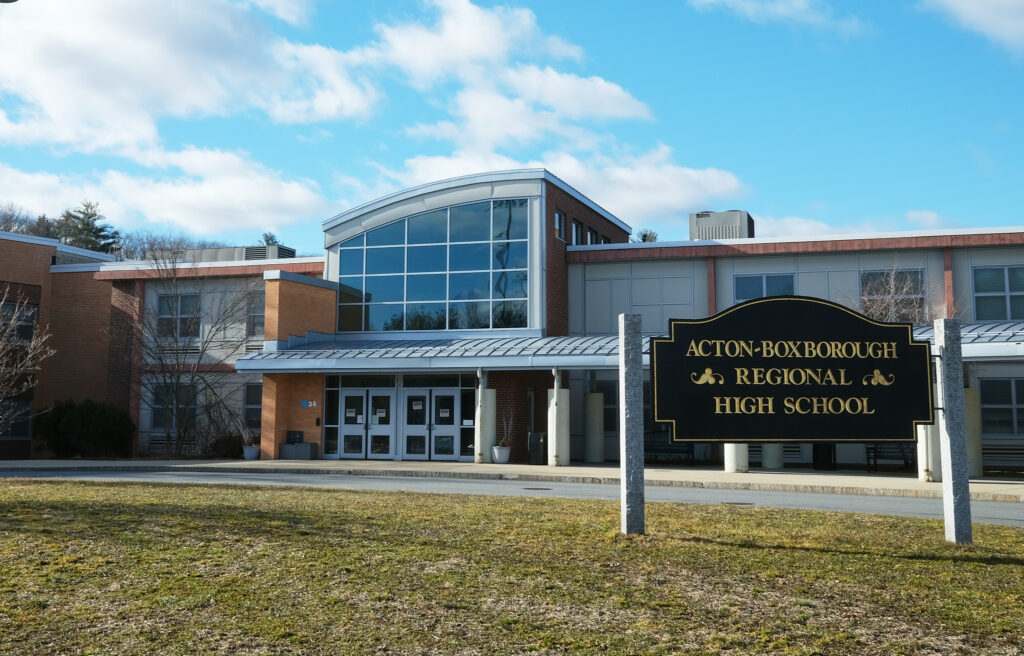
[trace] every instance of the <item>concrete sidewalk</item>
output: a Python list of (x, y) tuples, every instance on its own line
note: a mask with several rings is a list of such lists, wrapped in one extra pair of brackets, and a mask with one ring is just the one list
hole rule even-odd
[[(20, 460), (0, 461), (0, 472), (11, 473), (42, 471), (172, 471), (242, 473), (272, 473), (276, 472), (347, 475), (524, 480), (616, 484), (620, 481), (618, 465), (553, 467), (510, 464), (481, 464), (456, 462), (293, 460), (253, 461), (233, 460), (73, 460)], [(660, 486), (816, 493), (942, 498), (941, 484), (924, 482), (909, 474), (868, 474), (861, 472), (821, 472), (795, 469), (775, 472), (725, 473), (719, 469), (703, 468), (649, 468), (644, 471), (647, 485)], [(985, 501), (1024, 502), (1024, 479), (999, 479), (983, 478), (970, 481), (971, 499)]]

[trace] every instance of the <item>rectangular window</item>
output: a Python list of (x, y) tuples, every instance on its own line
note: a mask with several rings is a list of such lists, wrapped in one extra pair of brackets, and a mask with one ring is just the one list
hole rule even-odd
[(584, 242), (583, 225), (578, 221), (573, 221), (572, 226), (572, 245), (582, 245)]
[(1024, 379), (980, 379), (980, 388), (982, 428), (982, 433), (999, 434), (1017, 434), (1024, 433)]
[(258, 433), (261, 427), (262, 401), (262, 383), (250, 383), (245, 385), (244, 394), (244, 420), (247, 428)]
[(861, 313), (880, 321), (923, 323), (927, 321), (924, 282), (924, 274), (922, 270), (887, 270), (883, 271), (861, 271)]
[(176, 394), (174, 384), (159, 384), (154, 386), (152, 402), (152, 416), (151, 425), (153, 429), (174, 430), (186, 422), (194, 421), (197, 411), (197, 390), (195, 384), (178, 384)]
[(975, 311), (975, 320), (982, 321), (1017, 320), (1024, 319), (1024, 266), (1014, 266), (1010, 267), (979, 267), (973, 269), (973, 284)]
[(10, 302), (4, 302), (0, 308), (0, 321), (9, 322), (15, 318), (14, 334), (15, 338), (21, 340), (29, 341), (33, 338), (36, 321), (38, 308), (35, 304), (21, 304)]
[(265, 306), (265, 292), (254, 292), (249, 295), (248, 304), (247, 330), (246, 335), (250, 338), (263, 338), (264, 334)]
[(738, 303), (753, 299), (773, 296), (794, 294), (794, 274), (760, 274), (758, 275), (739, 275), (734, 277), (734, 301)]
[(158, 308), (157, 331), (158, 337), (179, 338), (190, 338), (199, 337), (200, 333), (200, 299), (199, 294), (163, 294), (158, 296)]
[(600, 239), (600, 243), (603, 245), (604, 244), (610, 244), (611, 242), (610, 238), (606, 236), (602, 235)]
[(566, 217), (561, 211), (555, 211), (554, 215), (555, 227), (555, 235), (560, 239), (564, 241), (566, 240)]
[(594, 245), (598, 244), (598, 234), (596, 230), (591, 229), (587, 229), (587, 245)]

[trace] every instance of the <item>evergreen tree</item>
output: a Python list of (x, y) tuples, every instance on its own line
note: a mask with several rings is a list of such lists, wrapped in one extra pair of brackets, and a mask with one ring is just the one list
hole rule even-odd
[(101, 223), (106, 218), (99, 211), (97, 204), (86, 200), (81, 203), (79, 207), (73, 210), (65, 210), (56, 224), (59, 239), (66, 244), (90, 250), (108, 253), (118, 250), (120, 235), (118, 231), (107, 224)]

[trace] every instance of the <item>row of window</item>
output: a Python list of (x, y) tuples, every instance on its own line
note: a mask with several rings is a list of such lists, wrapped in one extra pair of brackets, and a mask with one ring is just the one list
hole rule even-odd
[(612, 242), (607, 236), (601, 235), (593, 228), (585, 228), (583, 224), (579, 221), (575, 220), (570, 221), (562, 211), (556, 210), (554, 214), (555, 228), (555, 233), (558, 238), (573, 245), (585, 245), (608, 244)]
[(11, 323), (16, 318), (14, 329), (14, 335), (16, 339), (28, 341), (32, 339), (37, 319), (38, 307), (33, 304), (24, 304), (19, 307), (18, 303), (9, 302), (5, 302), (0, 305), (0, 320), (6, 324)]
[[(153, 391), (151, 425), (151, 429), (172, 431), (177, 429), (184, 422), (192, 422), (197, 420), (199, 400), (198, 388), (196, 384), (179, 384), (175, 393), (175, 386), (170, 384), (160, 384), (155, 386)], [(262, 383), (248, 383), (244, 385), (242, 402), (243, 418), (248, 429), (259, 432), (261, 425), (262, 401)]]
[[(201, 321), (202, 317), (200, 295), (196, 293), (187, 294), (162, 294), (158, 296), (157, 321), (157, 338), (198, 338), (201, 334)], [(250, 292), (247, 299), (246, 338), (262, 338), (264, 334), (265, 312), (265, 292)]]

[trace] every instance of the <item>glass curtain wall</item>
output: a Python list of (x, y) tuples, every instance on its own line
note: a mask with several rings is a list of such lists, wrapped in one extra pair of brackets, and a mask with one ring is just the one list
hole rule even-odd
[(501, 328), (525, 328), (528, 324), (528, 201), (522, 198), (457, 205), (420, 214), (376, 228), (339, 244), (339, 284), (338, 331), (449, 330)]

